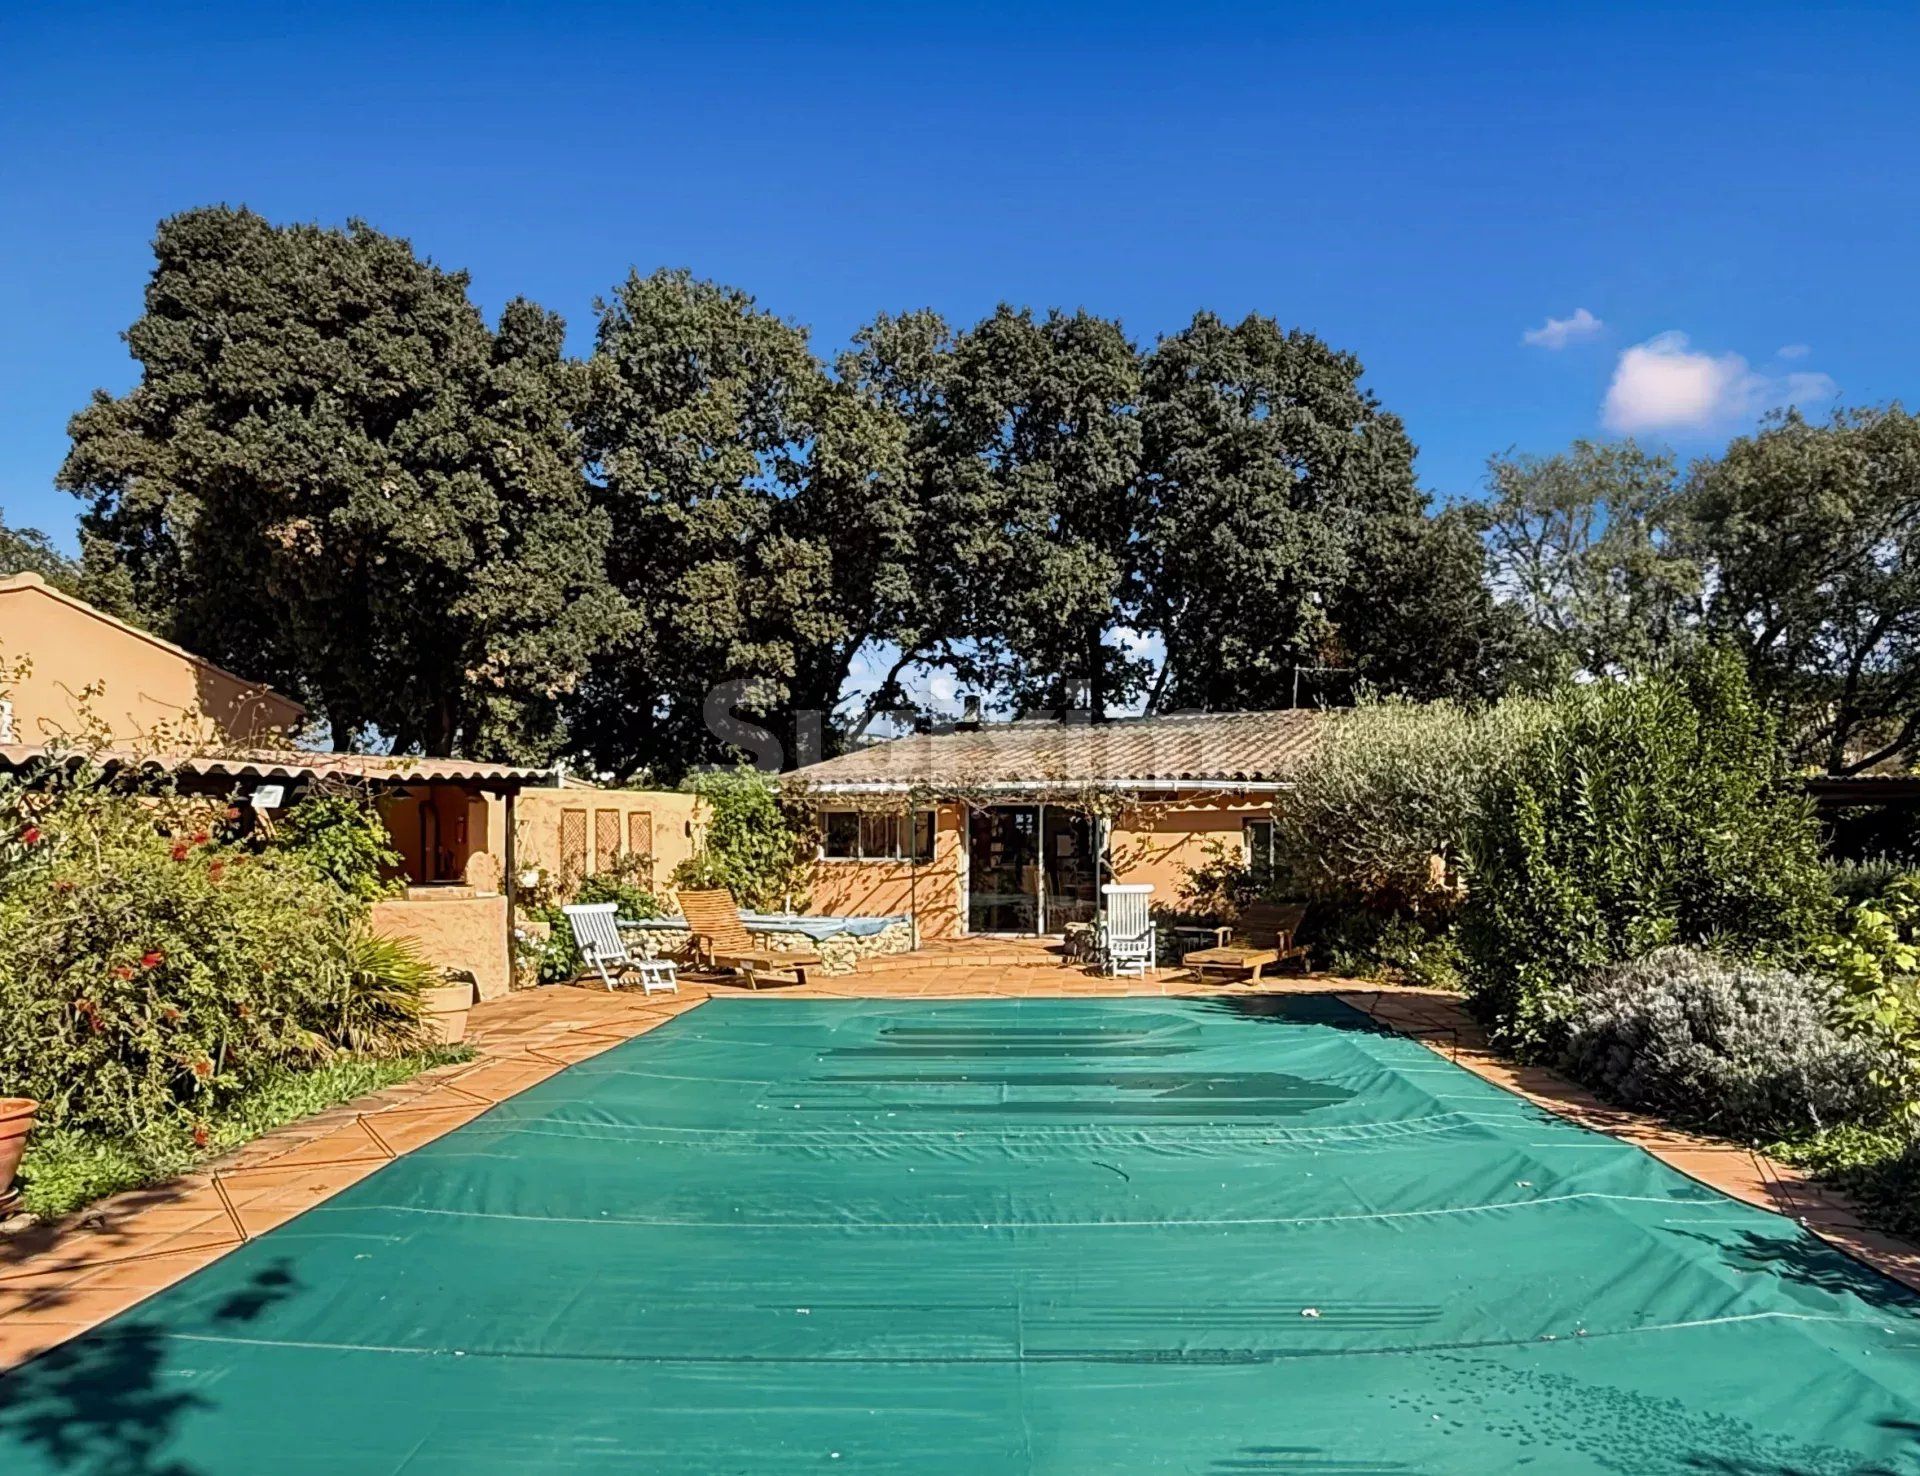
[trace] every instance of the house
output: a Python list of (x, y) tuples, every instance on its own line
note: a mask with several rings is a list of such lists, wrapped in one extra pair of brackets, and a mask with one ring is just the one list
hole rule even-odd
[(27, 663), (26, 672), (0, 681), (0, 772), (30, 773), (83, 752), (104, 769), (166, 772), (180, 791), (245, 803), (272, 819), (316, 787), (350, 785), (371, 796), (398, 855), (402, 895), (375, 905), (372, 923), (383, 933), (411, 938), (438, 966), (471, 970), (483, 999), (506, 992), (512, 981), (512, 938), (519, 876), (536, 868), (567, 884), (636, 856), (640, 872), (664, 878), (699, 842), (700, 822), (692, 795), (602, 789), (565, 779), (557, 771), (452, 758), (320, 752), (291, 746), (307, 719), (301, 704), (60, 591), (30, 572), (0, 580), (0, 663)]
[(26, 673), (3, 685), (9, 690), (0, 703), (0, 744), (47, 745), (80, 738), (86, 728), (120, 746), (273, 746), (305, 725), (303, 706), (260, 684), (250, 682), (193, 653), (53, 588), (37, 573), (20, 573), (0, 580), (0, 660), (30, 664)]
[(1174, 903), (1188, 872), (1222, 853), (1245, 856), (1271, 844), (1271, 797), (1287, 786), (1289, 769), (1316, 743), (1318, 714), (1297, 710), (1171, 715), (1099, 723), (1047, 720), (960, 724), (949, 731), (912, 734), (796, 770), (783, 780), (785, 791), (815, 812), (821, 836), (811, 892), (814, 910), (834, 914), (914, 913), (924, 937), (948, 937), (974, 933), (1052, 934), (1094, 917), (1103, 881), (1152, 883), (1158, 905)]

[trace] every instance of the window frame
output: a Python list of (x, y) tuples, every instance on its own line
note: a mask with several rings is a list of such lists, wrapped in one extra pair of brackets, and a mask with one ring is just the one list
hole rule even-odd
[[(1263, 862), (1270, 870), (1274, 864), (1277, 835), (1277, 828), (1271, 815), (1244, 816), (1241, 823), (1243, 864), (1250, 867)], [(1264, 831), (1265, 857), (1259, 856), (1255, 839), (1256, 831)]]
[[(937, 811), (931, 808), (918, 808), (903, 815), (896, 812), (875, 812), (846, 808), (832, 808), (821, 811), (816, 859), (823, 862), (889, 863), (926, 864), (932, 861), (937, 840)], [(882, 854), (868, 853), (868, 843), (872, 829), (883, 825), (892, 834), (891, 849)], [(851, 849), (844, 852), (834, 850), (832, 836), (836, 820), (843, 827), (852, 822)], [(919, 850), (923, 828), (926, 850)]]

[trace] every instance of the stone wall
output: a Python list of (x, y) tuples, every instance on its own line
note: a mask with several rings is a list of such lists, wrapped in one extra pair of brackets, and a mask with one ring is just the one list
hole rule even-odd
[[(902, 918), (876, 933), (864, 935), (841, 933), (817, 941), (803, 933), (784, 930), (761, 930), (748, 924), (749, 935), (757, 945), (773, 953), (813, 951), (821, 956), (823, 970), (831, 976), (853, 973), (861, 959), (911, 952), (918, 944), (911, 922)], [(683, 926), (664, 925), (649, 928), (644, 925), (622, 929), (631, 945), (648, 957), (669, 957), (685, 962), (691, 950), (691, 937)]]

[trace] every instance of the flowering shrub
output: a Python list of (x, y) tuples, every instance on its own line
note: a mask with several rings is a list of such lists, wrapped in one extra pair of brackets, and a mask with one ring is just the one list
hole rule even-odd
[(1872, 1120), (1886, 1113), (1889, 1098), (1871, 1077), (1872, 1049), (1832, 1021), (1838, 991), (1826, 980), (1757, 965), (1726, 962), (1691, 949), (1674, 947), (1598, 971), (1577, 990), (1562, 1067), (1622, 1105), (1651, 1109), (1748, 1139), (1789, 1136), (1847, 1120)]
[(133, 1137), (200, 1123), (276, 1064), (310, 1061), (323, 1053), (342, 987), (341, 953), (355, 909), (349, 897), (295, 855), (240, 850), (216, 838), (217, 811), (162, 792), (136, 796), (103, 783), (97, 771), (83, 767), (32, 790), (11, 784), (0, 788), (0, 906), (0, 1092), (37, 1097), (45, 1125)]

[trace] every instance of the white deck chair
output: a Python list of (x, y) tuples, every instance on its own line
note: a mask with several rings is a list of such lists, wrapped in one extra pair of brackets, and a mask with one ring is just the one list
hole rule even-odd
[(677, 968), (671, 960), (636, 957), (630, 953), (620, 935), (616, 922), (617, 902), (565, 906), (562, 910), (569, 923), (575, 944), (583, 959), (594, 968), (609, 990), (615, 990), (618, 977), (630, 973), (638, 975), (644, 994), (657, 990), (677, 992)]
[(1124, 973), (1142, 976), (1149, 970), (1157, 970), (1157, 931), (1150, 915), (1150, 898), (1155, 888), (1150, 884), (1106, 884), (1100, 888), (1105, 902), (1104, 952), (1107, 972), (1114, 977)]

